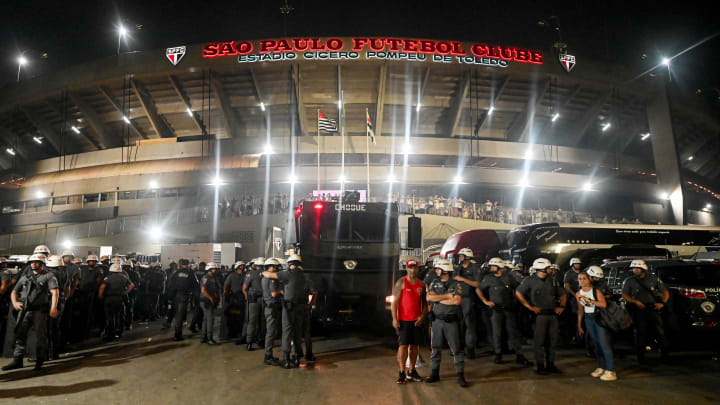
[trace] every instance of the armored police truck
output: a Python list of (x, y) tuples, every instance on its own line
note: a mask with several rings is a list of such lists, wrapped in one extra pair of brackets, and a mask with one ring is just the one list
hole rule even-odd
[(385, 309), (386, 297), (391, 295), (392, 284), (397, 275), (400, 250), (398, 222), (398, 206), (394, 203), (375, 203), (332, 201), (302, 201), (295, 210), (296, 232), (296, 248), (302, 257), (304, 270), (319, 293), (313, 316), (324, 324), (341, 325), (350, 322), (378, 325), (383, 322), (389, 322), (390, 317)]

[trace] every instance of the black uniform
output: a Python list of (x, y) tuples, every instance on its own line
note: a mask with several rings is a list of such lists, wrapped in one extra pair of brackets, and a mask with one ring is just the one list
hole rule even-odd
[[(20, 294), (19, 302), (23, 303), (23, 309), (18, 316), (18, 323), (15, 330), (15, 345), (13, 357), (20, 360), (26, 353), (26, 346), (29, 328), (34, 327), (36, 335), (36, 361), (41, 363), (47, 359), (48, 349), (47, 320), (51, 305), (51, 291), (58, 288), (57, 280), (52, 273), (44, 270), (36, 274), (32, 271), (21, 277), (12, 290)], [(19, 317), (24, 313), (23, 319)]]
[[(74, 327), (75, 327), (73, 321), (78, 319), (75, 315), (76, 308), (75, 304), (77, 300), (76, 295), (65, 297), (65, 302), (60, 324), (60, 334), (64, 343), (67, 343), (77, 338), (77, 331), (73, 331)], [(67, 279), (67, 287), (72, 295), (73, 294), (72, 287), (76, 282), (79, 283), (81, 274), (80, 267), (75, 264), (71, 263), (64, 266)]]
[(647, 274), (642, 278), (633, 275), (624, 281), (622, 287), (622, 293), (629, 295), (632, 299), (640, 301), (645, 305), (645, 309), (641, 309), (636, 305), (632, 304), (628, 305), (628, 309), (633, 319), (633, 323), (635, 327), (635, 338), (636, 352), (640, 360), (643, 360), (645, 349), (649, 343), (653, 333), (657, 334), (663, 356), (667, 355), (670, 346), (669, 341), (665, 333), (662, 312), (654, 308), (655, 303), (662, 302), (661, 298), (663, 294), (667, 289), (665, 285), (655, 275)]
[[(570, 284), (570, 288), (575, 294), (579, 290), (579, 286), (578, 277), (579, 273), (576, 273), (571, 267), (565, 274), (563, 279), (564, 279), (563, 283), (567, 283)], [(570, 302), (570, 306), (572, 313), (577, 314), (578, 311), (577, 302), (574, 295), (568, 295), (568, 299)]]
[[(312, 346), (312, 332), (311, 328), (312, 316), (312, 304), (309, 300), (305, 302), (304, 308), (302, 329), (303, 339), (305, 346), (305, 352), (306, 360), (310, 361), (314, 358)], [(307, 297), (317, 294), (317, 290), (308, 275), (304, 273), (305, 277), (305, 286), (306, 288), (304, 294)]]
[(565, 295), (565, 291), (554, 278), (549, 275), (544, 279), (540, 278), (535, 274), (526, 278), (517, 288), (517, 292), (523, 295), (530, 305), (540, 308), (541, 312), (536, 317), (534, 336), (534, 343), (535, 359), (540, 370), (546, 365), (550, 366), (554, 365), (556, 348), (559, 335), (559, 328), (558, 317), (554, 311), (559, 305), (561, 297)]
[(15, 325), (13, 317), (8, 315), (13, 311), (11, 304), (10, 296), (15, 284), (20, 276), (20, 270), (15, 268), (5, 268), (0, 271), (0, 282), (5, 283), (6, 289), (0, 296), (0, 343), (2, 346), (2, 353), (3, 357), (11, 357), (14, 344), (14, 335), (13, 330)]
[(58, 318), (49, 318), (48, 322), (49, 340), (49, 359), (55, 359), (59, 358), (59, 354), (62, 350), (64, 345), (63, 344), (67, 337), (62, 335), (61, 326), (65, 311), (66, 294), (65, 292), (68, 285), (67, 269), (63, 266), (47, 269), (54, 275), (58, 284), (59, 294), (57, 307), (58, 313)]
[[(473, 356), (475, 347), (477, 340), (477, 322), (476, 299), (475, 288), (464, 282), (457, 282), (457, 292), (462, 298), (461, 304), (462, 314), (462, 333), (465, 351), (466, 355)], [(454, 275), (459, 275), (473, 281), (479, 281), (479, 271), (476, 265), (471, 263), (466, 269), (461, 265), (457, 267)]]
[(274, 345), (274, 341), (277, 335), (278, 329), (278, 321), (281, 315), (281, 302), (282, 298), (280, 295), (272, 296), (272, 292), (279, 292), (279, 282), (274, 279), (262, 278), (261, 282), (263, 294), (262, 298), (266, 307), (264, 311), (266, 325), (265, 344), (265, 353), (266, 357), (272, 357), (272, 350)]
[(135, 308), (137, 304), (138, 288), (141, 284), (141, 276), (137, 269), (127, 266), (123, 266), (124, 272), (127, 274), (130, 281), (136, 287), (126, 295), (125, 302), (125, 314), (124, 318), (126, 330), (131, 330), (135, 317)]
[[(431, 324), (432, 332), (432, 339), (431, 366), (433, 370), (438, 370), (441, 362), (441, 354), (443, 346), (443, 339), (446, 340), (454, 357), (455, 368), (458, 373), (464, 373), (464, 353), (460, 348), (459, 316), (460, 310), (460, 306), (450, 306), (436, 302), (432, 304), (432, 316), (434, 319)], [(453, 280), (443, 281), (438, 277), (433, 281), (428, 290), (439, 295), (448, 294), (458, 294), (458, 284)]]
[(498, 355), (502, 354), (502, 344), (503, 330), (507, 331), (507, 337), (511, 347), (519, 356), (522, 344), (521, 337), (517, 324), (517, 306), (515, 302), (514, 292), (518, 285), (517, 281), (510, 275), (504, 273), (500, 276), (491, 274), (484, 277), (479, 287), (482, 291), (487, 300), (492, 301), (495, 305), (490, 308), (493, 334), (493, 343), (495, 354)]
[(101, 268), (98, 266), (83, 268), (80, 273), (80, 281), (75, 296), (75, 304), (77, 311), (75, 312), (76, 320), (73, 324), (77, 326), (76, 332), (79, 333), (79, 340), (83, 340), (88, 337), (91, 328), (97, 320), (97, 312), (95, 312), (97, 292), (101, 281), (103, 277)]
[(227, 288), (227, 292), (224, 296), (223, 301), (223, 307), (228, 323), (228, 333), (229, 337), (235, 337), (239, 335), (244, 338), (246, 330), (243, 330), (245, 309), (245, 298), (242, 290), (245, 274), (236, 271), (228, 275), (224, 283), (223, 289)]
[(260, 343), (264, 337), (262, 325), (265, 321), (263, 309), (264, 307), (261, 269), (256, 268), (247, 272), (245, 277), (244, 284), (247, 288), (248, 297), (247, 314), (247, 331), (246, 340), (248, 344), (255, 342)]
[(293, 266), (290, 269), (281, 271), (277, 273), (278, 279), (282, 282), (284, 291), (284, 302), (282, 314), (282, 350), (285, 356), (289, 356), (291, 338), (294, 343), (296, 358), (303, 357), (301, 342), (303, 318), (304, 310), (307, 304), (306, 283), (306, 279), (305, 275), (300, 268)]
[(199, 283), (193, 271), (188, 268), (180, 267), (173, 275), (169, 281), (168, 295), (173, 298), (173, 306), (175, 310), (175, 335), (176, 339), (182, 339), (182, 330), (183, 324), (186, 318), (188, 304), (194, 291), (198, 288)]
[(159, 317), (158, 306), (160, 297), (165, 290), (166, 278), (166, 274), (158, 268), (153, 268), (146, 274), (145, 305), (146, 303), (144, 318), (151, 320), (155, 320)]
[(124, 304), (124, 296), (126, 291), (131, 284), (129, 277), (125, 274), (121, 272), (109, 272), (102, 282), (105, 286), (103, 295), (106, 325), (105, 334), (106, 339), (117, 338), (121, 336), (125, 326), (123, 322)]

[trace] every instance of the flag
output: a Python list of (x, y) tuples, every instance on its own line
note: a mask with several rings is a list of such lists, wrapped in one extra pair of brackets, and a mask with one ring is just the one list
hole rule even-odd
[(367, 131), (371, 137), (372, 143), (376, 144), (375, 134), (373, 129), (373, 125), (370, 118), (368, 111), (366, 109), (366, 117)]
[(327, 132), (337, 132), (337, 122), (338, 121), (326, 118), (324, 114), (318, 109), (318, 129)]

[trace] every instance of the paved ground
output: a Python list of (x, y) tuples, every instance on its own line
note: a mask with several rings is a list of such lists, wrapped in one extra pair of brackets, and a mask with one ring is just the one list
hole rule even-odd
[[(0, 403), (27, 404), (265, 404), (455, 404), (526, 404), (552, 403), (557, 404), (689, 404), (720, 403), (720, 362), (712, 360), (710, 353), (692, 353), (677, 355), (674, 364), (642, 369), (633, 365), (632, 358), (618, 360), (620, 381), (606, 384), (590, 377), (588, 373), (594, 369), (594, 361), (573, 350), (562, 350), (558, 363), (564, 374), (552, 376), (537, 376), (531, 370), (512, 364), (494, 365), (487, 356), (468, 362), (466, 376), (472, 386), (463, 390), (456, 385), (451, 358), (446, 354), (439, 384), (412, 383), (402, 386), (395, 385), (394, 349), (388, 340), (355, 336), (321, 340), (315, 343), (318, 361), (315, 367), (289, 370), (262, 365), (262, 351), (247, 352), (244, 347), (228, 343), (214, 347), (202, 346), (197, 338), (176, 343), (156, 325), (141, 325), (123, 341), (107, 346), (85, 349), (65, 355), (59, 361), (48, 363), (45, 371), (36, 374), (30, 367), (10, 372), (0, 372)], [(423, 348), (423, 357), (429, 358), (428, 348)], [(419, 368), (420, 373), (427, 376), (428, 368)]]

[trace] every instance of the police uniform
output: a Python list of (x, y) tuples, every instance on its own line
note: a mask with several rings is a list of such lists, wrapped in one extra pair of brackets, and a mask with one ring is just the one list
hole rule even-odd
[(243, 337), (243, 331), (245, 307), (245, 299), (242, 291), (242, 287), (244, 282), (245, 274), (235, 271), (226, 277), (223, 288), (227, 288), (227, 293), (224, 298), (223, 305), (225, 311), (228, 318), (228, 335), (232, 337), (240, 335)]
[(49, 359), (59, 359), (59, 354), (63, 348), (63, 342), (67, 337), (62, 334), (61, 325), (65, 315), (66, 289), (68, 286), (68, 278), (65, 266), (48, 268), (48, 271), (54, 275), (58, 284), (59, 294), (57, 306), (58, 314), (58, 318), (49, 318), (49, 323), (48, 327), (49, 335)]
[(504, 273), (499, 276), (491, 274), (484, 277), (479, 287), (483, 292), (484, 296), (495, 304), (490, 310), (493, 335), (493, 345), (496, 356), (502, 354), (502, 344), (503, 330), (507, 331), (507, 336), (510, 348), (520, 355), (522, 347), (522, 340), (517, 324), (517, 307), (515, 301), (514, 292), (518, 285), (517, 281), (510, 275)]
[[(302, 328), (303, 339), (305, 346), (305, 357), (306, 361), (310, 362), (314, 361), (312, 345), (312, 333), (311, 329), (312, 315), (312, 304), (309, 300), (305, 302), (302, 323), (303, 321)], [(305, 278), (305, 287), (304, 296), (317, 295), (317, 290), (314, 286), (313, 282), (307, 274), (304, 274)]]
[(146, 284), (146, 296), (145, 300), (146, 306), (144, 317), (149, 320), (157, 320), (159, 313), (158, 306), (160, 297), (163, 293), (165, 289), (166, 279), (166, 275), (164, 271), (160, 270), (160, 268), (152, 268), (147, 275)]
[(273, 297), (271, 293), (279, 291), (279, 283), (276, 279), (262, 278), (261, 282), (263, 294), (262, 298), (265, 306), (264, 312), (266, 325), (265, 344), (265, 358), (272, 358), (274, 342), (278, 331), (278, 321), (280, 320), (281, 312), (281, 302), (282, 298), (279, 294)]
[[(579, 289), (579, 285), (578, 278), (579, 272), (575, 272), (571, 267), (565, 274), (563, 279), (564, 283), (570, 284), (571, 289), (575, 294)], [(577, 302), (574, 295), (568, 295), (568, 299), (570, 302), (570, 306), (572, 313), (577, 314), (578, 311)]]
[(519, 284), (524, 280), (525, 276), (522, 272), (521, 270), (515, 269), (510, 272), (510, 276)]
[(54, 274), (44, 270), (37, 274), (32, 271), (20, 278), (12, 290), (20, 294), (19, 302), (23, 303), (25, 315), (16, 326), (15, 333), (15, 346), (13, 356), (16, 360), (21, 360), (26, 353), (26, 347), (29, 329), (33, 326), (36, 336), (36, 345), (35, 354), (37, 367), (47, 360), (48, 348), (47, 320), (51, 304), (51, 291), (58, 288), (58, 284)]
[(131, 284), (131, 282), (127, 275), (120, 272), (109, 272), (102, 282), (105, 286), (103, 293), (103, 297), (106, 323), (105, 335), (105, 339), (120, 338), (124, 329), (123, 319), (124, 305), (124, 296), (127, 289)]
[(197, 289), (198, 281), (193, 271), (188, 268), (181, 266), (173, 275), (169, 281), (169, 287), (168, 291), (173, 300), (173, 304), (175, 315), (175, 340), (182, 340), (182, 328), (186, 318), (189, 301), (194, 291)]
[(560, 299), (565, 293), (564, 289), (549, 275), (544, 279), (540, 278), (535, 274), (526, 278), (517, 288), (517, 292), (523, 295), (530, 305), (540, 308), (541, 312), (536, 316), (534, 338), (534, 349), (538, 370), (543, 370), (546, 364), (548, 368), (554, 367), (555, 355), (559, 334), (559, 324), (555, 309), (559, 306)]
[(282, 312), (282, 349), (285, 361), (289, 361), (290, 351), (290, 340), (294, 342), (295, 357), (296, 361), (303, 356), (301, 344), (302, 327), (304, 310), (307, 302), (307, 298), (305, 281), (306, 281), (305, 275), (301, 269), (292, 265), (288, 270), (284, 270), (276, 273), (279, 281), (283, 284), (284, 296), (283, 295), (284, 302)]
[[(462, 315), (462, 323), (464, 348), (466, 356), (470, 357), (474, 357), (474, 352), (477, 339), (477, 322), (476, 299), (475, 288), (463, 282), (457, 282), (457, 294), (462, 297), (461, 305)], [(472, 281), (480, 281), (479, 272), (476, 265), (471, 263), (468, 267), (463, 267), (462, 264), (458, 266), (455, 273)]]
[[(447, 341), (449, 347), (454, 358), (454, 362), (457, 373), (464, 373), (464, 353), (460, 348), (460, 339), (459, 322), (460, 306), (452, 306), (443, 304), (439, 302), (432, 303), (432, 315), (434, 319), (431, 324), (432, 336), (431, 366), (433, 370), (438, 370), (441, 362), (441, 354), (443, 346), (443, 338)], [(458, 283), (452, 279), (445, 281), (438, 277), (431, 284), (428, 291), (439, 295), (450, 294), (459, 295), (459, 290)]]
[(203, 338), (203, 342), (214, 344), (215, 342), (213, 338), (215, 311), (220, 299), (220, 295), (221, 291), (220, 284), (215, 274), (209, 272), (201, 279), (201, 288), (204, 288), (209, 295), (214, 298), (212, 302), (205, 295), (201, 293), (200, 300), (200, 304), (203, 311), (202, 332)]
[[(124, 325), (126, 330), (131, 330), (135, 317), (135, 308), (137, 304), (137, 296), (138, 294), (137, 289), (134, 289), (126, 295), (125, 303), (126, 302), (124, 318)], [(136, 286), (141, 286), (141, 278), (138, 270), (129, 266), (122, 266), (130, 281)]]
[(645, 277), (641, 278), (634, 275), (629, 277), (623, 282), (622, 289), (622, 293), (629, 295), (632, 299), (640, 301), (645, 305), (645, 309), (641, 309), (636, 305), (632, 304), (628, 305), (628, 309), (633, 319), (633, 323), (635, 327), (635, 338), (636, 350), (639, 360), (643, 360), (645, 349), (649, 344), (653, 332), (657, 334), (660, 342), (662, 355), (666, 356), (669, 350), (669, 341), (665, 333), (662, 315), (662, 312), (655, 310), (654, 305), (661, 301), (661, 297), (664, 292), (668, 291), (665, 285), (654, 275), (646, 272)]
[(247, 314), (248, 323), (247, 328), (246, 340), (249, 348), (252, 343), (256, 342), (260, 343), (263, 336), (261, 322), (265, 319), (263, 311), (263, 289), (261, 284), (262, 276), (261, 278), (262, 269), (258, 268), (254, 268), (246, 274), (244, 284), (247, 288), (248, 297)]
[(76, 330), (79, 335), (79, 340), (83, 340), (87, 338), (94, 323), (97, 319), (96, 306), (96, 300), (99, 283), (102, 279), (102, 269), (97, 265), (93, 267), (87, 267), (81, 270), (80, 275), (80, 280), (76, 294), (76, 299), (75, 304), (78, 308), (75, 314), (76, 320), (73, 324), (78, 326)]
[(2, 353), (3, 357), (8, 357), (12, 355), (14, 339), (12, 332), (15, 325), (14, 318), (8, 316), (11, 310), (11, 305), (10, 296), (13, 288), (20, 276), (20, 269), (12, 268), (3, 268), (0, 272), (0, 282), (5, 285), (5, 291), (0, 294), (0, 343), (2, 346)]

